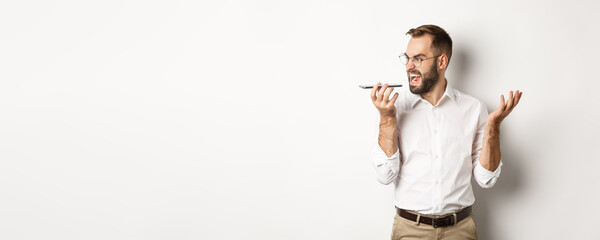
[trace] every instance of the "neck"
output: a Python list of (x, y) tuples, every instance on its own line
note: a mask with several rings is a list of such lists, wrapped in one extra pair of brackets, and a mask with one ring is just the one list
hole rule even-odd
[(431, 90), (425, 93), (421, 94), (421, 97), (429, 102), (434, 106), (436, 106), (439, 102), (445, 91), (446, 90), (447, 82), (444, 76), (442, 75), (435, 85), (433, 86)]

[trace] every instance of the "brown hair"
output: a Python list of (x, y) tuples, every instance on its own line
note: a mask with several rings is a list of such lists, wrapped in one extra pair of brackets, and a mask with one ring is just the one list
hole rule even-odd
[(419, 37), (429, 33), (432, 37), (432, 41), (431, 46), (435, 54), (439, 55), (443, 53), (447, 56), (449, 63), (452, 53), (452, 41), (449, 35), (445, 30), (438, 26), (434, 25), (423, 25), (416, 28), (410, 29), (406, 34), (412, 37)]

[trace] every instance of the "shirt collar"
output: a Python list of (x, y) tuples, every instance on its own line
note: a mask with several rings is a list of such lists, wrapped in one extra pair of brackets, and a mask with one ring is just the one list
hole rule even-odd
[[(449, 83), (447, 83), (445, 91), (440, 100), (440, 102), (446, 97), (450, 98), (451, 100), (455, 102), (455, 92), (453, 88), (451, 87)], [(414, 107), (418, 101), (419, 102), (420, 100), (425, 101), (427, 101), (426, 100), (422, 98), (420, 94), (414, 94), (410, 93), (408, 98), (408, 102), (411, 108), (415, 108)]]

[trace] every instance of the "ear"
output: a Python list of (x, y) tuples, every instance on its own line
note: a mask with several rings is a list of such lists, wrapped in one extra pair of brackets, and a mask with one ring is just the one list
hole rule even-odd
[(448, 59), (446, 55), (445, 54), (441, 54), (438, 61), (438, 69), (443, 70), (441, 69), (446, 69), (448, 65)]

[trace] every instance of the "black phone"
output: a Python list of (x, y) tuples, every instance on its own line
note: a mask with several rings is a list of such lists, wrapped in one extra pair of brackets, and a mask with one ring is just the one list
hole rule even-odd
[[(371, 89), (376, 86), (379, 87), (384, 86), (382, 85), (359, 85), (360, 88), (367, 89)], [(400, 84), (389, 84), (389, 87), (402, 87), (402, 85)]]

